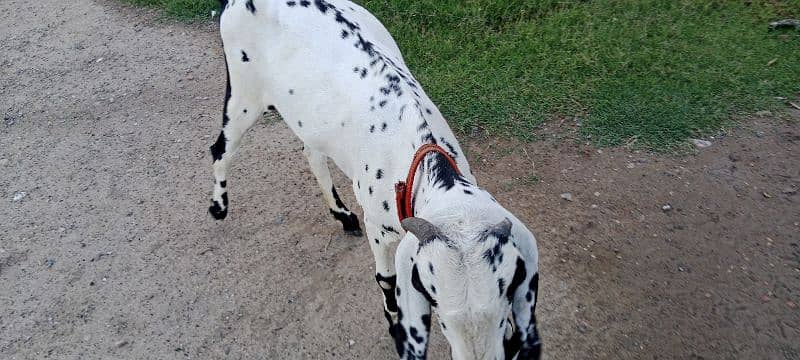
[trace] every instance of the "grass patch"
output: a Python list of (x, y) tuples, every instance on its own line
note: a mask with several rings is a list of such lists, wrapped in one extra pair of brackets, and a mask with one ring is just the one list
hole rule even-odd
[[(791, 97), (800, 92), (800, 31), (767, 32), (767, 22), (786, 17), (800, 17), (800, 0), (591, 0), (579, 1), (553, 0), (364, 0), (360, 2), (384, 22), (398, 42), (411, 69), (455, 129), (466, 132), (477, 126), (494, 133), (508, 133), (531, 139), (537, 126), (548, 119), (574, 115), (581, 119), (583, 135), (602, 147), (631, 142), (657, 149), (668, 149), (685, 140), (721, 128), (732, 116), (757, 110), (781, 108), (776, 96)], [(190, 19), (208, 15), (218, 2), (211, 0), (125, 0), (164, 7), (169, 14)]]

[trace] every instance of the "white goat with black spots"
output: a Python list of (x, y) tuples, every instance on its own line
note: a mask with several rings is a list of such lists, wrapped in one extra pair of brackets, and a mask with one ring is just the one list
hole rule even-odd
[[(343, 224), (344, 230), (359, 237), (362, 233), (357, 219), (340, 200), (332, 183), (326, 159), (331, 158), (351, 180), (357, 200), (363, 208), (366, 233), (376, 263), (376, 279), (383, 293), (385, 313), (401, 359), (425, 359), (433, 306), (440, 326), (450, 344), (453, 359), (536, 359), (541, 351), (534, 313), (538, 291), (538, 255), (534, 235), (488, 193), (478, 186), (460, 146), (445, 120), (409, 71), (393, 38), (378, 20), (360, 6), (345, 0), (223, 0), (220, 23), (228, 74), (222, 133), (211, 147), (215, 183), (210, 211), (215, 218), (224, 219), (228, 211), (226, 176), (242, 136), (267, 109), (275, 109), (304, 144), (304, 151), (332, 215)], [(414, 209), (402, 223), (395, 197), (395, 185), (411, 173), (414, 181), (408, 192)], [(441, 145), (438, 152), (417, 152), (421, 147), (428, 148)], [(390, 245), (400, 241), (393, 257)], [(410, 170), (414, 158), (423, 160)]]

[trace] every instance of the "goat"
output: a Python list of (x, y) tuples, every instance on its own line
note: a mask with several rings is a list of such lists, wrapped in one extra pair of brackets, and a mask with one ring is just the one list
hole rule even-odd
[[(436, 310), (441, 330), (450, 344), (453, 359), (538, 359), (541, 347), (536, 325), (535, 308), (538, 291), (538, 252), (533, 234), (521, 222), (478, 185), (458, 142), (441, 114), (409, 70), (395, 42), (383, 25), (367, 10), (347, 0), (222, 0), (220, 27), (228, 76), (222, 120), (222, 130), (211, 149), (215, 181), (210, 212), (215, 219), (224, 219), (228, 213), (227, 174), (242, 136), (266, 110), (276, 110), (304, 145), (304, 153), (332, 214), (351, 235), (363, 235), (357, 216), (344, 205), (334, 188), (327, 163), (329, 157), (351, 180), (357, 201), (363, 207), (365, 232), (375, 259), (375, 277), (383, 294), (385, 316), (401, 359), (426, 359), (432, 308)], [(390, 247), (399, 241), (394, 257)], [(406, 186), (394, 186), (406, 178)]]

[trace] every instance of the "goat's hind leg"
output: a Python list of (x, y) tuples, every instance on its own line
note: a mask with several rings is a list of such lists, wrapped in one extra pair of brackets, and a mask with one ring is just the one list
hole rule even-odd
[(215, 179), (211, 205), (208, 210), (215, 219), (220, 220), (226, 217), (228, 209), (227, 182), (226, 177), (231, 165), (232, 158), (239, 146), (243, 135), (256, 121), (261, 116), (264, 106), (259, 99), (261, 95), (257, 87), (250, 86), (244, 78), (232, 72), (228, 78), (223, 113), (222, 129), (216, 141), (210, 148), (213, 159), (213, 171)]
[(362, 232), (357, 216), (348, 210), (348, 209), (339, 197), (333, 184), (327, 161), (327, 156), (320, 152), (304, 147), (303, 152), (309, 163), (312, 172), (315, 176), (331, 214), (342, 223), (344, 232), (354, 236), (362, 236)]

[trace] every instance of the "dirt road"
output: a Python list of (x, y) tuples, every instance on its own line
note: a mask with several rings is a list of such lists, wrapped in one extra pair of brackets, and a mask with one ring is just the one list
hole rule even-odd
[[(232, 210), (225, 222), (214, 222), (206, 212), (212, 182), (208, 149), (218, 128), (225, 75), (215, 25), (190, 26), (153, 21), (154, 14), (104, 1), (0, 1), (0, 103), (4, 116), (0, 134), (0, 359), (391, 359), (394, 350), (382, 317), (380, 295), (372, 276), (372, 257), (365, 240), (345, 236), (330, 217), (300, 151), (301, 145), (282, 123), (262, 122), (249, 133), (229, 181)], [(671, 157), (618, 149), (599, 150), (555, 136), (525, 146), (475, 137), (465, 142), (479, 181), (536, 232), (542, 256), (539, 313), (547, 359), (800, 358), (800, 255), (798, 189), (800, 181), (800, 114), (754, 119), (750, 128), (733, 129), (694, 156)], [(436, 329), (430, 358), (447, 359), (447, 345)], [(565, 125), (541, 130), (545, 134), (569, 133)], [(572, 202), (560, 198), (569, 191)]]

